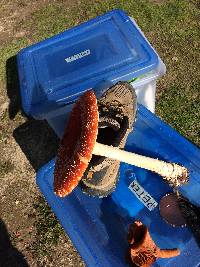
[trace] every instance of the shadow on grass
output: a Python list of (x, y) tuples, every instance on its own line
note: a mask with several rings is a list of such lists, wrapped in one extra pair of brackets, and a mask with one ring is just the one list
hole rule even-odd
[(8, 59), (6, 64), (7, 82), (7, 94), (9, 98), (10, 102), (9, 109), (9, 117), (11, 120), (14, 119), (18, 112), (22, 110), (22, 115), (26, 117), (28, 120), (13, 131), (13, 135), (16, 141), (22, 150), (32, 166), (36, 171), (56, 155), (58, 144), (58, 138), (46, 121), (42, 120), (36, 120), (32, 118), (28, 117), (23, 113), (21, 101), (19, 81), (16, 56), (15, 56)]
[(24, 153), (34, 169), (36, 171), (56, 155), (59, 139), (55, 134), (46, 121), (38, 121), (33, 119), (29, 119), (29, 120), (14, 130), (13, 135), (16, 141)]
[(7, 94), (10, 101), (9, 108), (9, 117), (10, 119), (14, 119), (16, 115), (21, 109), (21, 99), (19, 91), (19, 82), (17, 66), (17, 60), (16, 56), (12, 56), (14, 57), (9, 58), (6, 63), (6, 69), (7, 87)]
[(0, 218), (0, 266), (7, 267), (14, 267), (18, 266), (23, 267), (27, 267), (29, 266), (22, 253), (19, 252), (16, 248), (12, 246), (7, 229), (5, 224)]

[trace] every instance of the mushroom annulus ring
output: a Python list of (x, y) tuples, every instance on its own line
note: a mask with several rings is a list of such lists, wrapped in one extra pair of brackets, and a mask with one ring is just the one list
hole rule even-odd
[(60, 143), (55, 164), (54, 177), (54, 191), (57, 196), (64, 197), (70, 194), (75, 187), (77, 186), (83, 175), (92, 157), (92, 154), (111, 158), (151, 171), (160, 175), (171, 185), (175, 187), (188, 182), (188, 171), (186, 168), (175, 163), (169, 163), (159, 160), (129, 152), (123, 150), (118, 148), (109, 146), (96, 142), (98, 131), (98, 122), (99, 118), (97, 100), (95, 94), (91, 89), (82, 95), (75, 104), (71, 112), (70, 117), (65, 129), (64, 134), (60, 142)]

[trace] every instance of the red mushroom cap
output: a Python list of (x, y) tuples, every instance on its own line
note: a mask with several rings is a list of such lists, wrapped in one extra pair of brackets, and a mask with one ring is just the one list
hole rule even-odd
[(55, 165), (54, 176), (54, 190), (56, 194), (61, 197), (64, 197), (70, 193), (77, 186), (83, 175), (91, 159), (98, 132), (98, 109), (96, 96), (92, 90), (90, 90), (83, 94), (75, 104), (70, 116), (67, 126), (65, 129), (63, 137), (60, 142), (58, 151), (57, 158)]

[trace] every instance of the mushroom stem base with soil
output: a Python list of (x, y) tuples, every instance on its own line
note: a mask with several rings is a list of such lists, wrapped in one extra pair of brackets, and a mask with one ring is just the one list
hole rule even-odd
[(122, 150), (118, 148), (101, 144), (97, 142), (96, 142), (92, 153), (96, 155), (102, 156), (110, 158), (124, 162), (142, 168), (146, 169), (158, 174), (164, 178), (171, 185), (175, 187), (188, 182), (188, 172), (186, 168), (177, 164), (173, 163), (169, 163), (156, 159), (151, 158)]

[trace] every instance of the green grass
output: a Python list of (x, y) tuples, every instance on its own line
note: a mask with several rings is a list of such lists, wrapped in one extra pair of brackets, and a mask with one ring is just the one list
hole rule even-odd
[(8, 59), (17, 54), (19, 50), (28, 45), (28, 40), (25, 38), (21, 38), (23, 39), (14, 40), (8, 43), (3, 43), (5, 44), (0, 45), (0, 81), (3, 81), (5, 84), (6, 82), (6, 63)]
[(183, 135), (195, 143), (199, 145), (200, 143), (200, 94), (199, 92), (200, 84), (193, 84), (188, 92), (185, 88), (182, 88), (181, 84), (176, 83), (172, 86), (170, 86), (169, 90), (163, 93), (158, 104), (159, 113), (161, 117), (165, 118), (166, 122), (179, 131)]
[(1, 122), (3, 125), (3, 123), (8, 121), (9, 119), (9, 113), (7, 109), (4, 111), (3, 111), (0, 117)]
[(50, 208), (44, 199), (44, 198), (40, 197), (38, 200), (38, 204), (35, 207), (37, 217), (36, 224), (36, 240), (33, 245), (32, 247), (33, 253), (37, 255), (38, 259), (42, 258), (42, 257), (51, 255), (52, 250), (57, 244), (59, 240), (60, 236), (64, 234), (64, 231), (61, 226), (58, 222), (55, 216), (52, 212)]
[[(158, 83), (158, 89), (156, 109), (156, 113), (164, 120), (193, 142), (200, 146), (200, 95), (199, 91), (200, 81), (199, 75), (200, 65), (200, 59), (199, 46), (200, 34), (199, 30), (200, 12), (198, 8), (198, 1), (178, 0), (171, 0), (167, 1), (161, 0), (110, 0), (106, 1), (98, 0), (80, 0), (68, 5), (64, 1), (56, 2), (46, 5), (34, 12), (25, 19), (18, 23), (18, 29), (26, 32), (26, 37), (2, 43), (0, 46), (0, 80), (6, 84), (6, 63), (8, 59), (14, 55), (22, 48), (28, 45), (30, 42), (35, 43), (49, 37), (96, 16), (113, 9), (120, 8), (128, 12), (136, 21), (149, 40), (156, 49), (166, 65), (167, 69), (167, 73)], [(37, 229), (36, 241), (32, 247), (38, 258), (51, 254), (51, 249), (56, 245), (63, 231), (60, 225), (48, 206), (42, 197), (36, 207), (37, 217), (36, 229)], [(0, 174), (9, 172), (14, 166), (9, 162), (0, 163)], [(4, 114), (3, 120), (9, 121), (7, 114)], [(20, 115), (15, 119), (20, 121)], [(11, 69), (14, 74), (17, 71)]]

